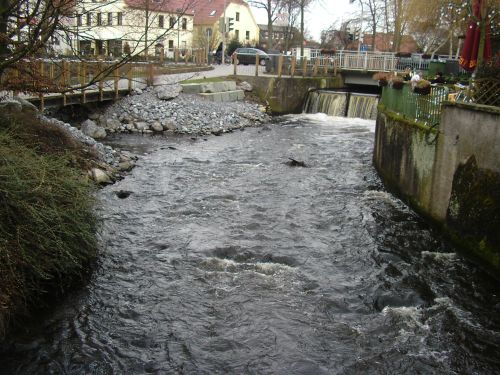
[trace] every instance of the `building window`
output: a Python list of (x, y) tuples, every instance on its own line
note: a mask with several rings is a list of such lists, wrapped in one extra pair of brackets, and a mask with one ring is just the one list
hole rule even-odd
[(109, 12), (107, 16), (107, 24), (111, 26), (112, 24), (113, 26), (113, 16), (112, 12)]
[(176, 18), (174, 17), (170, 17), (169, 20), (169, 27), (172, 28), (175, 26), (176, 22)]
[(117, 25), (122, 25), (123, 23), (123, 12), (118, 12), (117, 15)]
[(158, 27), (160, 28), (164, 28), (164, 17), (163, 15), (159, 15), (158, 22)]
[(235, 21), (239, 21), (240, 19), (240, 13), (238, 12), (236, 12), (235, 19)]
[(82, 16), (81, 14), (77, 14), (77, 26), (81, 26), (83, 25), (82, 20)]
[(187, 28), (187, 18), (182, 18), (182, 30), (186, 30)]
[(250, 31), (246, 31), (245, 39), (248, 40), (250, 39)]
[(239, 39), (239, 30), (235, 30), (235, 38), (238, 39)]
[(97, 25), (100, 26), (102, 25), (102, 13), (97, 13)]
[(173, 50), (174, 48), (174, 42), (173, 40), (169, 40), (168, 42), (168, 46), (169, 50)]
[(87, 26), (91, 26), (92, 24), (92, 14), (90, 11), (88, 14), (87, 12), (86, 19), (86, 24)]

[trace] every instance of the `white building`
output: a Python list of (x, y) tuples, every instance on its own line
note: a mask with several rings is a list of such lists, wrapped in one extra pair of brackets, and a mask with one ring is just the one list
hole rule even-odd
[(188, 1), (182, 0), (99, 0), (83, 0), (76, 3), (73, 31), (71, 44), (74, 50), (84, 55), (117, 56), (128, 53), (133, 55), (142, 54), (154, 55), (164, 52), (168, 55), (172, 55), (175, 48), (183, 50), (192, 47), (193, 24), (194, 13)]

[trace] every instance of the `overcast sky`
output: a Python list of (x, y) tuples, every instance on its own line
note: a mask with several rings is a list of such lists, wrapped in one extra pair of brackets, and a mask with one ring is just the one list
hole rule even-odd
[[(342, 19), (344, 15), (348, 14), (354, 11), (355, 5), (349, 4), (349, 0), (314, 0), (313, 4), (309, 7), (308, 11), (305, 15), (305, 26), (313, 38), (318, 41), (320, 40), (320, 34), (322, 30), (328, 28), (333, 23)], [(254, 14), (257, 19), (257, 23), (262, 24), (267, 24), (267, 19), (266, 12), (261, 9), (252, 8)]]

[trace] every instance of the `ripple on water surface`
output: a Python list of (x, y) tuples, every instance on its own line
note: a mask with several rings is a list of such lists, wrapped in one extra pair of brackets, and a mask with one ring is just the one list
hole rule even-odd
[[(143, 156), (129, 177), (99, 192), (105, 224), (100, 264), (88, 288), (73, 295), (47, 317), (33, 324), (26, 334), (19, 333), (2, 346), (0, 373), (17, 374), (59, 373), (145, 374), (187, 373), (192, 374), (498, 374), (500, 349), (498, 284), (461, 257), (406, 206), (385, 191), (371, 164), (375, 123), (369, 120), (332, 118), (320, 114), (287, 116), (265, 129), (253, 129), (201, 140), (153, 138), (151, 148), (142, 136), (137, 144)], [(290, 166), (289, 158), (304, 162), (306, 167)], [(132, 192), (121, 200), (117, 191)]]

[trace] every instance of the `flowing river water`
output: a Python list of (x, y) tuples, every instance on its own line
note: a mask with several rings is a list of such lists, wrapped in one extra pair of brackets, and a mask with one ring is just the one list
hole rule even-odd
[[(443, 374), (498, 374), (500, 370), (500, 302), (497, 282), (465, 259), (398, 199), (385, 191), (371, 163), (375, 121), (312, 115), (286, 116), (273, 124), (206, 139), (131, 137), (121, 139), (134, 149), (145, 151), (134, 170), (123, 180), (99, 191), (104, 226), (100, 264), (87, 288), (73, 294), (44, 318), (3, 345), (0, 355), (0, 374)], [(288, 157), (307, 163), (305, 167), (290, 165)], [(132, 192), (122, 200), (115, 193), (121, 189)]]

